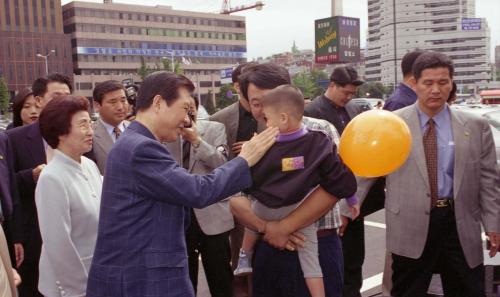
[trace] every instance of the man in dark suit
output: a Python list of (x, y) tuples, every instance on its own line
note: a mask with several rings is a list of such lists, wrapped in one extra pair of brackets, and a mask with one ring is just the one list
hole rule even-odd
[(195, 87), (186, 77), (167, 72), (157, 72), (148, 76), (143, 82), (136, 101), (137, 117), (113, 146), (108, 156), (102, 194), (98, 235), (87, 287), (87, 297), (141, 297), (145, 296), (156, 297), (194, 297), (194, 291), (189, 278), (186, 249), (185, 232), (190, 220), (189, 207), (203, 208), (250, 186), (252, 182), (249, 167), (254, 165), (274, 142), (278, 130), (270, 128), (253, 138), (243, 146), (239, 156), (206, 175), (192, 175), (178, 164), (162, 143), (175, 141), (190, 120), (188, 116), (190, 96)]
[[(304, 114), (310, 117), (326, 120), (334, 125), (338, 132), (342, 134), (349, 121), (363, 111), (361, 107), (350, 100), (356, 95), (357, 89), (364, 82), (359, 80), (356, 70), (349, 66), (336, 67), (331, 75), (328, 88), (324, 94), (316, 98), (306, 106)], [(344, 223), (340, 233), (342, 239), (344, 262), (344, 277), (343, 296), (348, 297), (353, 296), (360, 297), (360, 291), (362, 284), (362, 267), (365, 253), (364, 246), (364, 221), (362, 217), (357, 218), (347, 224), (348, 210), (342, 213)]]
[[(16, 179), (20, 200), (21, 207), (22, 221), (14, 224), (21, 224), (22, 228), (21, 233), (15, 236), (22, 235), (21, 243), (24, 248), (24, 261), (18, 269), (23, 281), (19, 288), (19, 293), (20, 297), (26, 297), (41, 296), (38, 291), (38, 265), (41, 249), (41, 238), (38, 223), (36, 207), (34, 199), (34, 192), (38, 178), (47, 161), (47, 157), (52, 151), (43, 139), (40, 132), (38, 122), (32, 124), (15, 128), (7, 131), (10, 147), (13, 153), (9, 156)], [(52, 74), (44, 78), (39, 78), (35, 80), (32, 86), (33, 94), (37, 102), (43, 108), (53, 98), (59, 95), (70, 94), (72, 89), (70, 79), (60, 74)], [(18, 220), (15, 216), (13, 220)]]
[(401, 68), (403, 75), (403, 80), (390, 96), (387, 100), (384, 106), (384, 110), (394, 111), (413, 104), (417, 101), (417, 96), (413, 88), (415, 81), (412, 71), (412, 66), (415, 61), (424, 51), (419, 50), (415, 50), (406, 54), (402, 59), (401, 64)]

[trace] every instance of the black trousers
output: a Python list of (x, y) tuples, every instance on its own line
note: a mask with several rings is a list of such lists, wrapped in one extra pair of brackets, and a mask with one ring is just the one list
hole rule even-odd
[(344, 274), (343, 297), (361, 297), (360, 290), (362, 286), (363, 279), (362, 278), (362, 268), (365, 256), (364, 233), (364, 219), (358, 219), (349, 222), (342, 238), (342, 246), (344, 261)]
[(195, 293), (197, 292), (198, 275), (199, 265), (199, 255), (201, 257), (205, 273), (211, 296), (216, 297), (232, 297), (232, 286), (233, 272), (230, 265), (231, 257), (231, 253), (229, 241), (229, 231), (215, 235), (206, 235), (202, 232), (195, 215), (191, 209), (191, 222), (186, 234), (186, 240), (189, 263), (189, 269), (190, 277)]
[(484, 272), (484, 267), (482, 264), (471, 269), (467, 264), (458, 236), (454, 212), (452, 207), (445, 207), (443, 208), (434, 208), (431, 212), (429, 230), (425, 247), (422, 255), (419, 259), (414, 259), (393, 254), (392, 275), (393, 287), (391, 292), (391, 296), (398, 297), (417, 297), (426, 296), (432, 276), (435, 271), (439, 271), (441, 276), (444, 293), (447, 297), (485, 297)]

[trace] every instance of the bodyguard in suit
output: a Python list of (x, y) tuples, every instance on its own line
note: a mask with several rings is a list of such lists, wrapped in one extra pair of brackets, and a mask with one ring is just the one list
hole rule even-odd
[[(233, 274), (230, 261), (231, 257), (229, 239), (229, 231), (234, 228), (234, 221), (229, 209), (228, 201), (224, 200), (201, 209), (195, 208), (190, 209), (191, 223), (186, 233), (186, 240), (189, 264), (190, 277), (196, 295), (198, 279), (199, 262), (200, 254), (211, 296), (218, 297), (232, 297), (232, 284)], [(166, 144), (168, 150), (177, 162), (191, 173), (200, 175), (207, 174), (227, 161), (227, 145), (225, 128), (223, 124), (204, 120), (197, 121), (198, 98), (191, 98), (190, 107), (193, 123), (191, 128), (183, 129), (182, 137), (174, 142)]]
[[(395, 112), (407, 123), (413, 138), (411, 152), (406, 162), (397, 170), (386, 177), (386, 200), (387, 248), (392, 253), (393, 285), (391, 296), (425, 296), (434, 270), (440, 271), (445, 296), (485, 296), (481, 222), (491, 243), (490, 256), (494, 256), (498, 251), (500, 224), (500, 183), (496, 165), (495, 149), (491, 130), (487, 122), (481, 118), (456, 110), (450, 109), (446, 103), (452, 86), (453, 64), (449, 56), (434, 52), (426, 52), (417, 58), (413, 66), (413, 74), (416, 80), (417, 103)], [(358, 197), (363, 198), (372, 180), (362, 180), (358, 192)]]
[[(47, 161), (47, 156), (51, 156), (52, 150), (48, 146), (41, 136), (39, 124), (35, 123), (15, 128), (7, 131), (9, 142), (12, 152), (9, 157), (14, 170), (20, 199), (22, 218), (20, 223), (23, 229), (20, 231), (22, 237), (21, 242), (24, 247), (24, 260), (22, 264), (19, 268), (19, 272), (23, 281), (19, 288), (19, 293), (20, 297), (25, 297), (42, 296), (38, 291), (38, 266), (41, 248), (41, 240), (35, 203), (34, 198), (34, 192), (38, 178)], [(70, 80), (65, 76), (58, 74), (51, 74), (49, 76), (35, 80), (32, 86), (33, 94), (36, 100), (42, 109), (50, 100), (59, 95), (66, 95), (71, 93), (72, 89)]]
[(179, 165), (162, 143), (175, 141), (190, 120), (188, 116), (190, 95), (195, 86), (186, 77), (167, 72), (157, 72), (148, 76), (143, 82), (136, 102), (137, 116), (113, 147), (108, 156), (102, 194), (97, 241), (86, 292), (88, 297), (126, 296), (131, 297), (156, 296), (161, 297), (188, 296), (194, 297), (194, 291), (189, 278), (185, 238), (185, 232), (190, 220), (189, 208), (203, 208), (252, 185), (249, 166), (254, 165), (274, 142), (277, 133), (276, 129), (268, 129), (245, 144), (237, 157), (206, 175), (193, 175)]
[(124, 131), (129, 122), (125, 120), (129, 106), (124, 87), (119, 81), (109, 80), (99, 84), (95, 87), (93, 92), (94, 106), (95, 110), (99, 113), (99, 119), (93, 125), (94, 134), (93, 141), (93, 147), (89, 157), (95, 161), (98, 166), (101, 175), (104, 175), (105, 162), (113, 144)]
[[(341, 136), (349, 121), (363, 111), (361, 107), (350, 100), (354, 97), (359, 86), (364, 83), (358, 77), (356, 70), (349, 66), (342, 66), (334, 69), (330, 77), (330, 82), (326, 92), (322, 95), (316, 98), (306, 106), (304, 114), (310, 117), (326, 120), (334, 125)], [(341, 229), (343, 255), (344, 259), (344, 283), (342, 296), (347, 297), (361, 297), (360, 291), (362, 284), (362, 267), (364, 260), (365, 251), (364, 244), (364, 221), (362, 216), (348, 223), (349, 212), (344, 200), (339, 202), (344, 210), (342, 218), (345, 230)]]

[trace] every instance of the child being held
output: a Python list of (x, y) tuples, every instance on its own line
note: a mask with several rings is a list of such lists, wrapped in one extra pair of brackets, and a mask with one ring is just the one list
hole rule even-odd
[[(268, 127), (278, 127), (280, 132), (275, 143), (261, 160), (252, 169), (253, 186), (245, 191), (253, 198), (252, 207), (254, 214), (265, 220), (278, 220), (285, 217), (295, 209), (315, 187), (320, 186), (332, 195), (338, 198), (350, 197), (354, 195), (357, 187), (355, 177), (339, 158), (336, 152), (336, 147), (324, 133), (319, 131), (309, 130), (303, 126), (302, 121), (304, 110), (304, 99), (299, 89), (290, 85), (282, 85), (270, 91), (264, 95), (261, 101), (266, 121)], [(321, 268), (319, 264), (316, 226), (313, 224), (300, 230), (306, 238), (304, 246), (297, 248), (301, 267), (303, 271), (306, 283), (312, 297), (320, 297), (325, 295)], [(252, 269), (250, 264), (254, 246), (258, 237), (256, 233), (246, 228), (236, 274), (251, 273)]]

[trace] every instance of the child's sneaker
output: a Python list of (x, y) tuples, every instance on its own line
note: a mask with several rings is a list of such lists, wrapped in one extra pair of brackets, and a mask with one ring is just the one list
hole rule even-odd
[(244, 251), (245, 250), (240, 250), (238, 262), (238, 265), (234, 272), (234, 275), (238, 276), (250, 274), (252, 273), (251, 260), (251, 258), (252, 254)]

